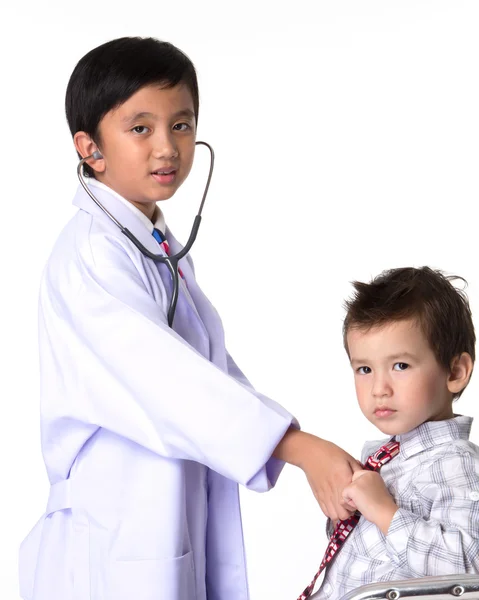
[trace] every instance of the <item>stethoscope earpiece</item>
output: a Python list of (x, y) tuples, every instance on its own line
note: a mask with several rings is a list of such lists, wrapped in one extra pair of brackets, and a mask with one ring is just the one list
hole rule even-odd
[(96, 160), (102, 159), (103, 157), (103, 156), (99, 150), (95, 150), (91, 156)]

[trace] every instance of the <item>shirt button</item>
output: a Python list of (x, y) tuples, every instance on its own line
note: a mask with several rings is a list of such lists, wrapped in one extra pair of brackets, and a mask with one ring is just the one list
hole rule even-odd
[(471, 491), (469, 495), (470, 499), (474, 501), (478, 501), (479, 499), (479, 492), (477, 491)]
[(325, 583), (325, 584), (323, 588), (324, 593), (327, 595), (331, 593), (332, 589), (331, 585), (329, 583)]

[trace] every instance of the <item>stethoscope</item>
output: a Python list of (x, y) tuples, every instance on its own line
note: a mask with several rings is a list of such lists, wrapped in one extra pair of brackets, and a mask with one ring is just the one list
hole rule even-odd
[(208, 177), (198, 213), (195, 218), (188, 241), (180, 252), (171, 256), (167, 256), (152, 253), (99, 202), (86, 183), (83, 173), (83, 166), (86, 161), (92, 159), (98, 160), (104, 157), (99, 150), (80, 160), (77, 169), (77, 174), (80, 182), (86, 192), (95, 203), (115, 224), (121, 231), (140, 251), (144, 255), (150, 258), (154, 261), (166, 264), (173, 281), (173, 289), (167, 316), (169, 327), (172, 327), (173, 320), (175, 314), (179, 291), (179, 269), (178, 264), (179, 260), (186, 256), (190, 250), (196, 238), (202, 218), (201, 215), (208, 191), (214, 167), (214, 152), (211, 146), (207, 142), (198, 141), (195, 145), (203, 145), (207, 147), (210, 152), (210, 165)]

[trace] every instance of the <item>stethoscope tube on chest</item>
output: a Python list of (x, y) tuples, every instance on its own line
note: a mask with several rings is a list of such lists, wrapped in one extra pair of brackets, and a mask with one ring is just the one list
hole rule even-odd
[(173, 281), (172, 294), (167, 316), (169, 327), (172, 327), (179, 294), (179, 261), (188, 254), (196, 239), (201, 222), (202, 217), (201, 215), (210, 185), (214, 167), (214, 152), (211, 146), (207, 142), (198, 141), (195, 145), (203, 145), (207, 147), (210, 152), (210, 165), (209, 172), (198, 214), (196, 216), (187, 242), (180, 252), (170, 256), (152, 253), (125, 227), (103, 206), (93, 193), (86, 182), (83, 172), (83, 166), (86, 161), (92, 159), (99, 159), (103, 157), (100, 152), (96, 151), (92, 154), (80, 160), (77, 167), (77, 174), (82, 187), (93, 201), (137, 248), (142, 254), (156, 262), (162, 263), (166, 265), (169, 271)]

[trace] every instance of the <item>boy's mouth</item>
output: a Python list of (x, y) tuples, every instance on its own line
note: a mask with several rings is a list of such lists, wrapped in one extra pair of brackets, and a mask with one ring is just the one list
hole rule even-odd
[(388, 407), (378, 407), (374, 412), (375, 417), (383, 418), (391, 416), (396, 412), (395, 410)]
[(163, 168), (155, 170), (151, 174), (154, 179), (158, 183), (165, 185), (172, 184), (176, 177), (177, 170), (171, 167), (167, 168)]

